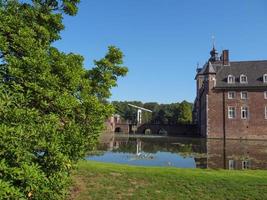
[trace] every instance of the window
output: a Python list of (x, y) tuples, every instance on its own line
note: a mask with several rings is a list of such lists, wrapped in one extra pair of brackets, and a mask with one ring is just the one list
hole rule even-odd
[(246, 92), (242, 92), (240, 93), (241, 99), (248, 99), (248, 93)]
[(240, 83), (247, 83), (247, 76), (242, 74), (241, 76), (240, 74)]
[(265, 106), (265, 119), (267, 119), (267, 106)]
[(241, 119), (248, 119), (248, 107), (241, 107)]
[(235, 92), (231, 91), (229, 91), (228, 94), (228, 99), (234, 99), (236, 94)]
[(235, 160), (229, 160), (229, 170), (231, 170), (235, 169)]
[(236, 114), (235, 111), (235, 107), (228, 107), (228, 118), (230, 119), (234, 119)]
[(264, 94), (264, 99), (267, 99), (267, 91), (265, 91)]
[(264, 74), (263, 77), (263, 82), (266, 83), (267, 83), (267, 74)]
[(232, 75), (228, 75), (227, 82), (231, 84), (231, 83), (235, 83), (235, 77)]
[(251, 164), (249, 160), (244, 160), (246, 161), (242, 161), (242, 169), (250, 169), (251, 168)]

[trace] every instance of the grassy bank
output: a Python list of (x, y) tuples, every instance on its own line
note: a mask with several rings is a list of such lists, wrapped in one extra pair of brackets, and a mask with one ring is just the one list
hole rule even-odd
[(263, 200), (267, 199), (267, 171), (238, 171), (216, 170), (186, 169), (150, 167), (139, 167), (123, 165), (101, 163), (90, 161), (84, 161), (79, 163), (78, 170), (74, 173), (73, 178), (72, 199), (78, 200), (97, 199), (169, 199), (179, 199), (183, 200), (190, 199), (211, 199), (209, 200), (230, 199), (237, 200), (241, 199), (248, 200), (252, 199)]

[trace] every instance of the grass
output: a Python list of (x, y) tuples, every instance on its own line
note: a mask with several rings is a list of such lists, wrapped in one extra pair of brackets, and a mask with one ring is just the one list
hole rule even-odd
[(91, 161), (81, 161), (78, 166), (78, 170), (73, 173), (73, 185), (71, 189), (71, 199), (80, 200), (91, 200), (132, 199), (163, 199), (170, 200), (174, 199), (189, 200), (195, 200), (199, 199), (204, 200), (267, 200), (267, 171), (255, 171), (251, 170), (243, 171), (213, 170), (191, 169), (187, 169), (152, 167), (140, 167), (124, 165), (103, 163)]

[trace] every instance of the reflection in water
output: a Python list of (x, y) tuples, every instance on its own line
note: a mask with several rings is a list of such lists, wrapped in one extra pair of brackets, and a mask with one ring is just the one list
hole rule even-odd
[(141, 149), (142, 141), (138, 138), (137, 137), (136, 148), (136, 154), (137, 156), (141, 155), (141, 151), (143, 151)]
[(240, 140), (226, 140), (225, 145), (225, 149), (223, 141), (219, 140), (207, 140), (207, 167), (210, 168), (238, 169), (267, 169), (267, 141), (262, 141)]
[(123, 163), (126, 164), (135, 165), (158, 166), (171, 166), (185, 168), (220, 168), (233, 170), (236, 169), (267, 169), (267, 141), (234, 140), (226, 140), (225, 144), (222, 140), (217, 140), (213, 139), (211, 140), (192, 138), (151, 137), (137, 137), (139, 136), (132, 137), (108, 135), (109, 136), (104, 138), (98, 146), (98, 150), (104, 151), (105, 153), (101, 155), (95, 155), (91, 154), (86, 159), (107, 162)]
[(130, 155), (130, 160), (147, 160), (154, 159), (154, 156), (152, 154), (148, 153), (142, 151), (142, 143), (141, 139), (137, 138), (136, 141), (136, 154), (131, 156)]

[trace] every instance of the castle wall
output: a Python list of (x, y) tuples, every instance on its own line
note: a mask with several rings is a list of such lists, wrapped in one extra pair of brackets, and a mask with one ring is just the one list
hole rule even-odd
[[(209, 93), (208, 100), (208, 118), (207, 137), (212, 138), (223, 138), (224, 132), (223, 112), (225, 112), (225, 134), (226, 138), (243, 139), (267, 139), (267, 119), (265, 119), (265, 106), (267, 106), (267, 101), (264, 97), (264, 91), (248, 91), (248, 99), (244, 100), (240, 98), (240, 90), (236, 91), (236, 95), (235, 99), (228, 99), (228, 91), (226, 91), (224, 99), (225, 103), (225, 109), (223, 109), (223, 91), (213, 90)], [(228, 106), (232, 106), (236, 108), (236, 115), (234, 119), (228, 119)], [(241, 119), (241, 106), (247, 106), (249, 111), (248, 119)]]

